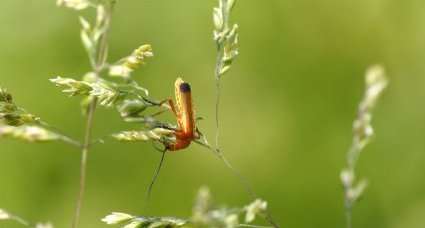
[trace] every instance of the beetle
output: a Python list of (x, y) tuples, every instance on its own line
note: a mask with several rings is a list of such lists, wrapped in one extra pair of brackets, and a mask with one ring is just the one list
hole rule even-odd
[(174, 133), (176, 137), (176, 141), (174, 143), (164, 142), (163, 143), (165, 147), (165, 151), (175, 151), (183, 149), (189, 146), (192, 141), (201, 137), (197, 129), (196, 124), (195, 113), (192, 100), (192, 94), (191, 87), (189, 83), (185, 82), (179, 77), (175, 82), (175, 95), (176, 99), (177, 109), (171, 99), (166, 100), (161, 103), (168, 102), (172, 111), (175, 115), (177, 120), (178, 128), (174, 129)]
[(172, 100), (170, 99), (165, 100), (159, 103), (159, 105), (168, 102), (172, 111), (176, 117), (178, 126), (179, 127), (168, 129), (173, 131), (177, 141), (171, 143), (166, 141), (161, 142), (165, 145), (164, 150), (161, 150), (162, 156), (156, 172), (154, 177), (149, 186), (146, 198), (146, 202), (149, 200), (152, 188), (158, 176), (164, 160), (166, 151), (175, 151), (183, 149), (189, 146), (192, 141), (200, 138), (200, 134), (196, 126), (196, 122), (194, 109), (192, 99), (192, 93), (190, 84), (185, 82), (179, 77), (175, 82), (175, 96), (176, 98), (177, 110)]

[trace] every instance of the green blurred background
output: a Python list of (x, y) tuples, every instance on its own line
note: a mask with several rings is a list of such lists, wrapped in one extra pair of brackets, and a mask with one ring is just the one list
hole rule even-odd
[[(374, 63), (383, 63), (391, 82), (374, 113), (375, 141), (364, 151), (357, 168), (358, 176), (367, 178), (370, 182), (364, 200), (355, 207), (353, 214), (353, 227), (379, 227), (402, 228), (425, 227), (425, 120), (425, 0), (369, 0), (349, 1), (327, 0), (280, 0), (254, 1), (237, 1), (232, 17), (240, 26), (240, 53), (231, 71), (223, 77), (220, 142), (224, 153), (246, 178), (260, 197), (269, 202), (269, 210), (283, 227), (344, 227), (342, 190), (339, 181), (339, 172), (344, 167), (346, 152), (351, 142), (351, 128), (364, 87), (363, 80), (365, 69)], [(216, 200), (235, 207), (249, 203), (248, 195), (239, 182), (213, 154), (196, 145), (167, 157), (149, 204), (144, 203), (145, 193), (161, 155), (148, 144), (136, 143), (118, 143), (109, 140), (103, 145), (95, 146), (89, 153), (87, 185), (79, 227), (108, 227), (99, 220), (113, 210), (135, 214), (187, 217), (191, 214), (193, 197), (201, 185), (209, 185)], [(83, 138), (85, 119), (80, 114), (78, 98), (69, 98), (47, 80), (57, 75), (78, 78), (89, 69), (88, 60), (79, 40), (79, 25), (76, 12), (63, 8), (57, 8), (54, 1), (2, 0), (0, 12), (0, 84), (12, 92), (17, 103), (46, 121), (62, 128), (77, 138)], [(212, 8), (219, 1), (155, 1), (151, 0), (129, 1), (118, 0), (110, 34), (109, 59), (115, 60), (129, 53), (140, 44), (152, 43), (155, 56), (134, 76), (156, 99), (173, 98), (173, 82), (179, 75), (192, 84), (196, 113), (205, 119), (198, 126), (213, 141), (214, 132), (215, 88), (213, 75), (216, 51), (212, 36)], [(0, 207), (20, 215), (30, 221), (52, 221), (56, 227), (70, 227), (78, 190), (80, 162), (80, 152), (68, 145), (58, 142), (43, 144), (29, 144), (3, 138), (0, 142)], [(133, 129), (138, 126), (123, 123), (114, 110), (101, 109), (96, 113), (93, 135), (98, 137), (125, 129)], [(12, 222), (0, 222), (0, 227), (22, 227)], [(163, 117), (172, 121), (172, 116), (168, 114)]]

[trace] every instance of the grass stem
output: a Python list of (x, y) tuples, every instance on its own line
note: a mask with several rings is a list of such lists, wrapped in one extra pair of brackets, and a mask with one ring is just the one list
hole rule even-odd
[[(87, 163), (87, 158), (89, 150), (91, 143), (91, 134), (94, 116), (95, 111), (97, 103), (97, 99), (93, 97), (90, 103), (88, 114), (86, 127), (84, 141), (82, 148), (81, 168), (80, 175), (80, 185), (78, 197), (75, 211), (72, 226), (72, 228), (76, 228), (77, 227), (83, 199), (84, 195)], [(110, 25), (111, 17), (115, 2), (111, 1), (108, 12), (105, 17), (105, 21), (102, 28), (102, 36), (100, 44), (97, 52), (98, 54), (97, 61), (91, 61), (97, 63), (93, 68), (97, 80), (101, 77), (101, 70), (103, 66), (106, 55), (107, 41), (107, 36)], [(101, 4), (105, 4), (103, 1)]]

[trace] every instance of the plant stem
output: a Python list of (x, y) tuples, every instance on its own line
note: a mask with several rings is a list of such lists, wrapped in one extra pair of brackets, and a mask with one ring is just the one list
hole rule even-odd
[(99, 48), (99, 53), (96, 66), (95, 67), (95, 72), (96, 78), (100, 78), (100, 76), (101, 70), (103, 66), (103, 62), (105, 57), (107, 40), (107, 34), (109, 29), (111, 16), (113, 8), (113, 6), (112, 4), (109, 11), (107, 14), (105, 19), (105, 23), (103, 27), (103, 34)]
[(218, 43), (217, 46), (218, 51), (216, 63), (215, 68), (216, 91), (216, 130), (215, 145), (217, 149), (218, 147), (219, 127), (219, 113), (220, 93), (220, 81), (221, 77), (220, 75), (220, 71), (222, 67), (222, 61), (223, 49), (221, 43)]
[(11, 215), (10, 219), (14, 220), (19, 223), (27, 227), (31, 227), (29, 223), (30, 222), (28, 222), (20, 217), (15, 215)]
[(55, 133), (59, 135), (61, 140), (62, 140), (65, 142), (78, 147), (82, 147), (82, 144), (77, 140), (73, 138), (58, 127), (55, 126), (47, 123), (43, 121), (36, 122), (42, 126), (52, 129), (56, 132)]
[(86, 175), (87, 159), (87, 155), (89, 150), (90, 144), (90, 138), (93, 120), (95, 108), (97, 101), (93, 98), (91, 103), (90, 104), (90, 105), (87, 122), (86, 126), (84, 143), (82, 147), (81, 169), (80, 180), (80, 186), (75, 213), (74, 212), (74, 217), (72, 225), (73, 228), (76, 228), (78, 223), (81, 206), (84, 194), (85, 184)]
[[(90, 137), (92, 128), (94, 115), (97, 103), (97, 99), (93, 97), (90, 104), (88, 114), (87, 122), (85, 132), (84, 142), (82, 146), (81, 171), (80, 178), (80, 185), (76, 208), (72, 225), (72, 228), (76, 228), (78, 224), (79, 217), (81, 209), (82, 201), (84, 196), (86, 173), (87, 161), (87, 157), (88, 153), (91, 143)], [(111, 1), (108, 12), (105, 17), (105, 21), (102, 30), (102, 38), (100, 44), (98, 48), (98, 56), (97, 58), (96, 64), (93, 68), (97, 80), (101, 77), (101, 70), (104, 63), (105, 56), (106, 52), (107, 36), (110, 25), (110, 20), (114, 5), (114, 2)], [(105, 4), (102, 1), (101, 4)]]
[[(241, 182), (244, 186), (245, 188), (248, 192), (251, 199), (252, 200), (256, 200), (258, 197), (248, 183), (243, 177), (237, 169), (233, 167), (223, 155), (220, 150), (211, 146), (203, 135), (201, 136), (204, 142), (197, 140), (193, 141), (196, 143), (212, 151), (218, 157), (222, 160), (229, 169)], [(265, 219), (272, 225), (277, 228), (281, 228), (280, 227), (274, 220), (268, 210), (265, 210), (264, 215)]]
[[(352, 145), (350, 148), (347, 154), (347, 172), (354, 176), (355, 170), (355, 164), (358, 158), (359, 153), (360, 151), (358, 143), (354, 139)], [(351, 228), (352, 209), (353, 203), (350, 198), (349, 196), (349, 192), (352, 187), (352, 181), (349, 183), (344, 184), (344, 198), (345, 210), (346, 224), (346, 228)]]
[(346, 228), (351, 228), (351, 209), (352, 209), (351, 205), (348, 204), (350, 204), (347, 200), (346, 198), (346, 212), (345, 210), (346, 218)]
[(352, 204), (349, 198), (348, 194), (351, 187), (352, 186), (344, 186), (344, 192), (345, 200), (344, 198), (345, 210), (346, 224), (346, 228), (351, 228), (351, 220)]

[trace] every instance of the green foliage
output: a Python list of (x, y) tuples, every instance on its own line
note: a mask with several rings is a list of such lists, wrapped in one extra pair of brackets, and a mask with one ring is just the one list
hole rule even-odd
[(12, 96), (7, 90), (0, 87), (0, 121), (7, 125), (14, 126), (20, 126), (24, 124), (38, 122), (39, 118), (33, 115), (28, 113), (23, 109), (18, 107), (13, 101)]
[(44, 142), (56, 140), (62, 140), (68, 143), (77, 145), (78, 143), (74, 140), (54, 127), (44, 122), (38, 117), (28, 112), (14, 103), (12, 96), (6, 89), (0, 88), (0, 139), (5, 137), (19, 139), (28, 142)]
[[(111, 134), (112, 138), (126, 142), (136, 142), (157, 141), (165, 145), (169, 145), (177, 142), (176, 127), (168, 123), (164, 123), (156, 119), (157, 115), (165, 111), (164, 108), (149, 115), (148, 110), (162, 106), (171, 108), (150, 97), (148, 91), (137, 83), (131, 76), (134, 70), (146, 63), (146, 58), (154, 56), (150, 44), (141, 45), (130, 54), (111, 64), (107, 60), (107, 35), (109, 28), (111, 15), (114, 7), (114, 1), (100, 1), (96, 4), (89, 1), (79, 0), (63, 0), (56, 3), (78, 11), (93, 6), (96, 10), (96, 17), (93, 23), (81, 16), (79, 18), (82, 29), (80, 34), (82, 43), (88, 55), (92, 69), (83, 75), (81, 79), (67, 78), (58, 76), (49, 80), (60, 87), (64, 87), (63, 92), (72, 97), (77, 96), (81, 98), (81, 105), (83, 112), (87, 117), (86, 130), (84, 140), (80, 142), (72, 139), (59, 129), (41, 121), (35, 116), (25, 112), (13, 103), (11, 94), (4, 89), (0, 89), (0, 118), (7, 126), (0, 126), (0, 137), (11, 137), (20, 139), (30, 142), (41, 142), (62, 139), (79, 147), (82, 151), (82, 156), (80, 192), (74, 217), (73, 227), (77, 227), (84, 192), (87, 154), (92, 144), (91, 131), (95, 110), (100, 106), (115, 107), (124, 121), (137, 123), (143, 126), (143, 130), (127, 130)], [(234, 227), (239, 226), (239, 215), (246, 213), (245, 223), (251, 223), (257, 214), (264, 214), (266, 219), (270, 221), (266, 209), (267, 203), (257, 199), (251, 204), (243, 208), (230, 208), (225, 207), (213, 208), (208, 201), (210, 197), (208, 189), (201, 189), (192, 221), (167, 217), (140, 217), (119, 213), (113, 213), (102, 220), (109, 224), (125, 223), (124, 227), (180, 227), (190, 224), (196, 227)], [(215, 38), (219, 50), (216, 70), (218, 78), (229, 69), (233, 60), (238, 54), (237, 47), (238, 27), (235, 23), (231, 29), (228, 24), (229, 15), (235, 1), (221, 0), (218, 8), (214, 8)], [(248, 184), (236, 170), (232, 167), (218, 150), (211, 147), (202, 135), (204, 142), (196, 141), (216, 153), (243, 183), (252, 196), (254, 195)], [(41, 126), (53, 128), (52, 132)], [(196, 128), (197, 134), (203, 134)], [(153, 185), (154, 181), (150, 185), (149, 192)], [(154, 179), (155, 180), (159, 172), (159, 168)], [(164, 157), (163, 153), (161, 165)]]
[(172, 143), (176, 142), (175, 131), (163, 128), (155, 128), (151, 130), (141, 131), (125, 131), (115, 134), (112, 135), (114, 138), (120, 141), (140, 141), (144, 142), (149, 141), (156, 141)]
[(31, 224), (25, 220), (18, 216), (10, 213), (5, 210), (0, 208), (0, 220), (12, 220), (26, 227), (33, 228), (53, 228), (53, 226), (51, 222), (42, 223), (38, 223), (34, 225)]
[(145, 58), (152, 57), (153, 55), (152, 49), (150, 45), (148, 43), (147, 45), (143, 45), (138, 48), (134, 50), (132, 54), (120, 60), (109, 68), (109, 75), (112, 76), (122, 77), (128, 80), (132, 78), (130, 76), (133, 71), (133, 70), (137, 68), (143, 64), (145, 64)]
[(78, 10), (82, 10), (90, 6), (90, 1), (88, 0), (57, 0), (57, 5), (60, 6), (64, 5), (65, 6), (72, 9)]
[(235, 4), (235, 0), (219, 0), (219, 6), (213, 9), (213, 20), (215, 29), (214, 30), (214, 40), (216, 41), (218, 52), (216, 68), (216, 80), (229, 70), (234, 59), (238, 54), (238, 49), (237, 45), (238, 37), (238, 26), (236, 23), (231, 26), (229, 24), (230, 14)]
[(1, 126), (0, 124), (0, 137), (7, 137), (19, 139), (29, 142), (44, 142), (49, 141), (56, 140), (61, 138), (60, 135), (56, 134), (45, 129), (37, 126), (17, 126), (19, 127), (11, 126)]
[[(192, 219), (185, 219), (170, 217), (157, 217), (135, 216), (124, 213), (114, 212), (102, 219), (103, 222), (110, 225), (114, 225), (118, 224), (122, 228), (163, 228), (167, 227), (171, 228), (184, 227), (192, 227), (196, 228), (205, 227), (217, 227), (232, 228), (246, 226), (250, 226), (257, 216), (264, 216), (267, 206), (267, 202), (257, 199), (252, 203), (240, 208), (229, 208), (222, 204), (218, 205), (218, 206), (213, 203), (211, 194), (207, 187), (202, 187), (198, 192), (193, 209)], [(240, 217), (245, 214), (244, 224), (240, 224)], [(263, 227), (261, 226), (252, 225), (255, 227)]]
[(347, 167), (340, 174), (341, 181), (345, 191), (345, 198), (346, 220), (347, 220), (346, 227), (351, 228), (351, 211), (353, 206), (362, 196), (367, 186), (367, 181), (363, 179), (356, 183), (355, 180), (355, 166), (360, 155), (365, 146), (370, 143), (374, 133), (371, 123), (372, 115), (372, 111), (378, 98), (386, 87), (389, 82), (382, 66), (377, 65), (369, 68), (366, 73), (365, 78), (365, 87), (366, 87), (363, 98), (359, 105), (357, 118), (355, 120), (353, 126), (353, 139), (351, 147), (347, 154)]
[[(173, 135), (171, 130), (158, 128), (158, 126), (172, 126), (158, 121), (153, 115), (144, 115), (148, 108), (157, 106), (162, 106), (154, 99), (148, 96), (148, 90), (142, 87), (133, 79), (131, 75), (133, 71), (145, 63), (145, 59), (153, 56), (152, 47), (148, 44), (142, 45), (136, 49), (128, 56), (122, 58), (116, 62), (111, 64), (107, 62), (106, 46), (102, 45), (102, 38), (106, 36), (106, 26), (110, 16), (104, 9), (108, 8), (112, 9), (112, 5), (108, 7), (102, 3), (96, 5), (96, 20), (93, 24), (80, 15), (80, 22), (82, 27), (81, 34), (81, 40), (89, 56), (90, 62), (92, 63), (93, 71), (87, 73), (79, 80), (68, 78), (63, 78), (59, 76), (49, 80), (57, 85), (65, 87), (63, 91), (71, 96), (78, 96), (82, 97), (81, 106), (84, 114), (89, 114), (91, 102), (108, 107), (115, 107), (120, 114), (124, 121), (140, 123), (145, 125), (146, 131), (126, 131), (112, 134), (112, 137), (120, 141), (142, 141), (157, 140), (163, 142), (173, 140)], [(122, 80), (118, 83), (105, 76), (119, 77)], [(73, 6), (67, 6), (70, 8), (81, 8)], [(108, 73), (104, 76), (102, 73)]]

